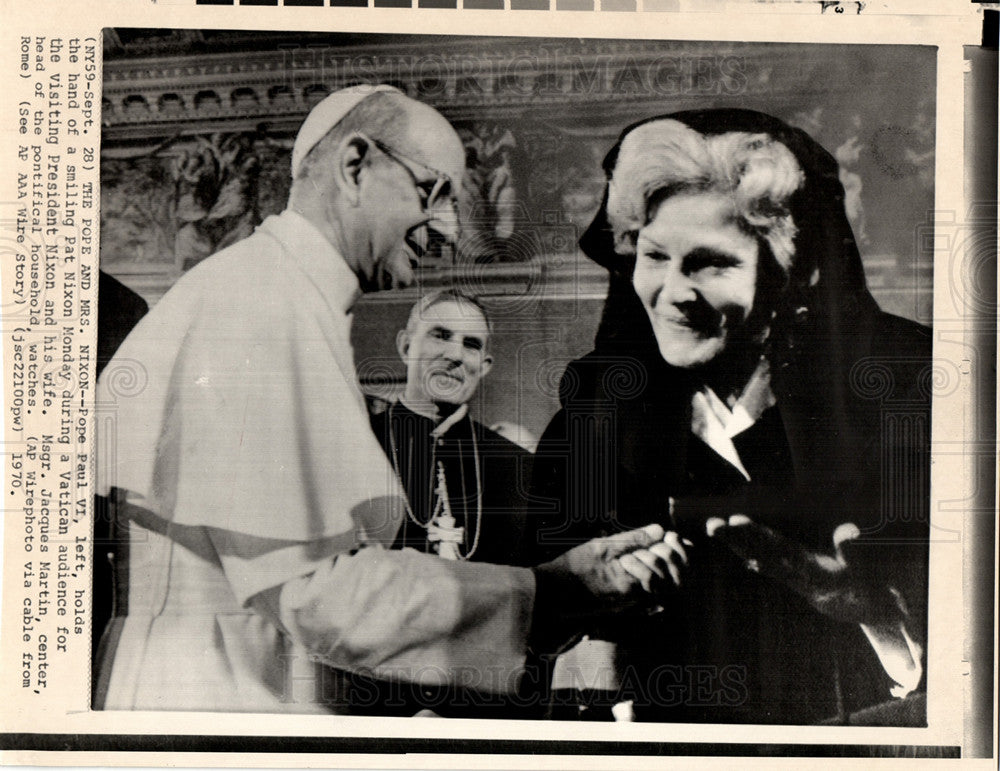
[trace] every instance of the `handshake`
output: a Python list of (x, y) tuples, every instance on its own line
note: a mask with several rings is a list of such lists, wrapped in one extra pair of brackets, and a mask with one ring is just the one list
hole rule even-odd
[(551, 561), (535, 567), (536, 595), (533, 616), (532, 647), (538, 652), (548, 652), (559, 649), (572, 640), (592, 617), (639, 607), (653, 610), (658, 606), (657, 597), (681, 585), (683, 571), (689, 561), (686, 550), (692, 543), (655, 523), (646, 527), (592, 540), (573, 548)]

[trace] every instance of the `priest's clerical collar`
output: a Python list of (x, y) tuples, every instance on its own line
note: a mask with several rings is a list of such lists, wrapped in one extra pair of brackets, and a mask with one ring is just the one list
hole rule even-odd
[(400, 403), (408, 410), (431, 420), (437, 425), (432, 433), (435, 437), (443, 434), (451, 427), (467, 415), (468, 411), (468, 404), (460, 404), (455, 410), (446, 416), (442, 415), (438, 406), (432, 402), (426, 401), (409, 400), (404, 394), (400, 399)]

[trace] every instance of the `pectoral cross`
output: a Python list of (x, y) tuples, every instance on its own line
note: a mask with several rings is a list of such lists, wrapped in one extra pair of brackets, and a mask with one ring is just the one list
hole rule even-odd
[(428, 540), (432, 542), (438, 555), (443, 558), (457, 560), (462, 559), (459, 547), (464, 541), (464, 527), (457, 526), (451, 511), (443, 463), (438, 461), (436, 494), (438, 499), (434, 513), (428, 525)]

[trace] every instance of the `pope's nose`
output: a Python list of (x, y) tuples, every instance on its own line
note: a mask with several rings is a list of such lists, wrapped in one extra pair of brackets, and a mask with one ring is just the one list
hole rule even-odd
[(460, 223), (456, 203), (451, 199), (435, 204), (430, 213), (431, 217), (425, 225), (437, 233), (450, 245), (456, 245), (460, 230)]

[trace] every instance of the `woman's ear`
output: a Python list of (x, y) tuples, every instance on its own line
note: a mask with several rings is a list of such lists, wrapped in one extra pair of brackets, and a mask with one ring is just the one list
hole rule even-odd
[(633, 263), (636, 255), (638, 230), (628, 230), (614, 235), (615, 252), (619, 255), (632, 258)]

